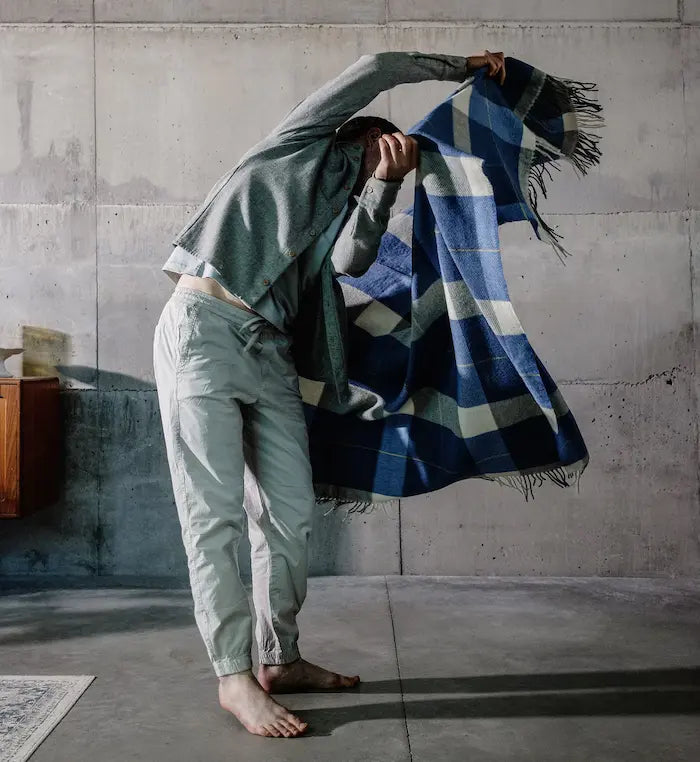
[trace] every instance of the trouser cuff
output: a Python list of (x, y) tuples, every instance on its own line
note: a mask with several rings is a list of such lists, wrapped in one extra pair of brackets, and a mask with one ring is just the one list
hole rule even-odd
[(212, 662), (215, 673), (220, 677), (229, 674), (241, 672), (252, 669), (252, 660), (249, 654), (245, 654), (238, 657), (230, 657), (217, 660)]
[(301, 656), (296, 643), (270, 651), (259, 651), (258, 656), (260, 664), (269, 665), (279, 665), (289, 663), (296, 660)]

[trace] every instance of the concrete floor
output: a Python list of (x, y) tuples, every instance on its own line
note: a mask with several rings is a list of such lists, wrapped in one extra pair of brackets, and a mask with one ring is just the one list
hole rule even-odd
[(300, 618), (302, 655), (323, 665), (362, 676), (362, 688), (351, 693), (280, 695), (279, 699), (311, 723), (308, 735), (296, 739), (254, 738), (216, 704), (216, 682), (192, 619), (190, 590), (137, 586), (128, 580), (100, 580), (100, 586), (80, 589), (65, 583), (44, 583), (42, 590), (0, 579), (0, 674), (96, 674), (97, 679), (32, 757), (32, 762), (137, 761), (305, 760), (446, 762), (470, 760), (663, 761), (700, 759), (700, 580), (548, 578), (396, 577), (311, 577), (308, 597)]

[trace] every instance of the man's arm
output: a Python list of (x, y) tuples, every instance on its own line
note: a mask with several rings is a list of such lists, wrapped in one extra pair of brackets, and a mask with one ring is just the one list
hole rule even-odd
[(372, 176), (364, 186), (362, 192), (357, 198), (357, 203), (337, 237), (331, 253), (332, 264), (336, 273), (356, 277), (363, 275), (375, 260), (382, 237), (387, 228), (391, 212), (403, 180), (380, 180)]
[(365, 182), (356, 207), (340, 234), (331, 254), (331, 258), (335, 271), (358, 278), (367, 271), (376, 258), (382, 236), (387, 228), (391, 211), (404, 177), (419, 165), (419, 147), (415, 138), (398, 131), (390, 134), (382, 134), (378, 140), (380, 158), (372, 176)]
[(284, 140), (309, 141), (328, 136), (381, 93), (399, 84), (420, 82), (427, 80), (448, 80), (460, 82), (466, 79), (472, 70), (467, 57), (415, 52), (381, 52), (361, 56), (357, 61), (294, 107), (268, 137)]

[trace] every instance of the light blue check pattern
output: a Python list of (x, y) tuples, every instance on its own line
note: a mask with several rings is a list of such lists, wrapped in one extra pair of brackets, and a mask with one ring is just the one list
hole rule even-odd
[[(555, 80), (516, 59), (507, 59), (509, 90), (479, 72), (410, 130), (421, 146), (413, 206), (392, 217), (375, 262), (361, 278), (340, 277), (349, 319), (349, 401), (341, 405), (321, 382), (300, 378), (309, 432), (314, 481), (319, 498), (361, 510), (388, 499), (425, 493), (470, 477), (488, 478), (520, 489), (527, 499), (546, 478), (564, 487), (576, 483), (590, 458), (576, 423), (556, 385), (533, 350), (510, 302), (501, 262), (498, 225), (513, 220), (530, 220), (538, 236), (554, 245), (560, 254), (567, 253), (536, 211), (528, 186), (539, 165), (558, 158), (597, 163), (600, 154), (591, 139), (579, 130), (572, 102), (581, 96), (570, 80)], [(589, 112), (588, 126), (599, 126)]]

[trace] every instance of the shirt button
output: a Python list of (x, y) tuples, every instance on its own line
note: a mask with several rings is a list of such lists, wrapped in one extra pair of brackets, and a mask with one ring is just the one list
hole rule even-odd
[(289, 256), (293, 258), (297, 256), (297, 253), (294, 251), (290, 251), (289, 254)]
[(264, 285), (269, 285), (270, 282), (269, 279), (265, 278), (263, 281)]
[(316, 232), (314, 229), (311, 229), (309, 232), (311, 236), (315, 236)]
[(369, 186), (367, 188), (368, 193), (373, 193), (373, 188)]
[(333, 211), (336, 215), (337, 214), (340, 212), (340, 208), (336, 206), (333, 207)]

